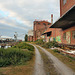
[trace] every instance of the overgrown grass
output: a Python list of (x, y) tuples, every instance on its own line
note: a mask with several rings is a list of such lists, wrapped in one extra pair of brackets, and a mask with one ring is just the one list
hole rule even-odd
[(56, 41), (44, 42), (43, 39), (38, 39), (40, 40), (35, 41), (35, 44), (40, 45), (43, 47), (48, 48), (54, 47), (58, 47), (58, 43)]
[[(11, 65), (20, 65), (25, 64), (25, 62), (29, 61), (29, 59), (30, 61), (34, 54), (34, 47), (33, 46), (23, 42), (21, 43), (20, 43), (16, 45), (11, 48), (5, 49), (0, 49), (0, 67), (3, 67)], [(26, 48), (28, 50), (25, 50)], [(22, 50), (23, 48), (24, 50)]]
[(29, 61), (26, 62), (26, 65), (21, 65), (15, 66), (3, 67), (0, 68), (0, 75), (33, 75), (34, 69), (35, 57), (34, 55), (33, 58)]
[(31, 45), (24, 42), (22, 42), (18, 44), (12, 47), (15, 48), (24, 49), (28, 49), (30, 51), (34, 51), (34, 47)]
[(61, 52), (56, 49), (55, 49), (52, 51), (59, 53)]
[(75, 58), (69, 57), (71, 56), (64, 55), (60, 53), (56, 50), (47, 49), (45, 49), (51, 53), (64, 63), (68, 66), (74, 71), (75, 71)]
[(27, 61), (31, 59), (33, 55), (33, 52), (20, 50), (20, 49), (13, 48), (10, 48), (6, 49), (0, 49), (0, 67), (2, 67), (10, 65), (18, 65), (23, 64)]
[(56, 49), (53, 50), (53, 51), (60, 54), (69, 58), (73, 60), (75, 60), (75, 58), (70, 56), (67, 54), (66, 55), (64, 54), (60, 51)]

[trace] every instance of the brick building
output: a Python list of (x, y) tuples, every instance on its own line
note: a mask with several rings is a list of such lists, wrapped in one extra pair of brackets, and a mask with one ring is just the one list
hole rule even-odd
[[(61, 28), (50, 28), (50, 27), (41, 35), (44, 35), (44, 41), (47, 42), (52, 41), (56, 41), (60, 43), (61, 42), (61, 38), (58, 34), (62, 35), (61, 34), (62, 30)], [(51, 24), (53, 24), (53, 13), (51, 16)]]
[(28, 41), (32, 42), (33, 40), (33, 36), (28, 36)]
[[(60, 0), (60, 19), (53, 24), (50, 28), (61, 28), (62, 30), (61, 29), (61, 34), (58, 33), (58, 37), (59, 35), (60, 37), (61, 42), (60, 45), (69, 47), (70, 48), (75, 48), (75, 0)], [(57, 37), (57, 36), (56, 35), (56, 37)]]
[(45, 30), (50, 27), (51, 23), (50, 23), (47, 21), (34, 21), (33, 30), (33, 41), (36, 41), (38, 39), (44, 38), (42, 35)]
[(60, 16), (64, 15), (64, 14), (70, 10), (75, 4), (75, 0), (60, 0)]
[(46, 41), (44, 42), (55, 41), (61, 43), (61, 37), (58, 35), (61, 35), (62, 31), (60, 28), (49, 28), (42, 34), (45, 36), (44, 40)]
[(33, 41), (33, 30), (29, 30), (28, 33), (28, 41)]

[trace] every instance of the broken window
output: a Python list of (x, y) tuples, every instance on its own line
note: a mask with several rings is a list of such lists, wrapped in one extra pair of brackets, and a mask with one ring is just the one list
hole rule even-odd
[(72, 38), (75, 39), (75, 31), (72, 31)]

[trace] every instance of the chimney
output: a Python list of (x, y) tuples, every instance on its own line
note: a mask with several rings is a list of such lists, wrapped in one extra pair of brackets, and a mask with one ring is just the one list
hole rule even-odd
[(53, 14), (51, 14), (51, 24), (53, 24)]

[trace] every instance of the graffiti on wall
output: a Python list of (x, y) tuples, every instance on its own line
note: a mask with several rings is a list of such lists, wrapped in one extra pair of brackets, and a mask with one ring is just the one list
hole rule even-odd
[(53, 36), (52, 38), (51, 36), (50, 41), (56, 41), (56, 40)]
[(47, 37), (46, 40), (46, 42), (49, 42), (49, 37)]
[(69, 45), (71, 41), (70, 36), (71, 38), (70, 33), (70, 32), (66, 32), (66, 40)]
[(56, 38), (56, 42), (61, 43), (61, 36), (57, 36)]
[(54, 39), (53, 37), (53, 41), (56, 41), (55, 37)]
[(50, 41), (53, 41), (53, 37), (52, 38), (51, 36)]

